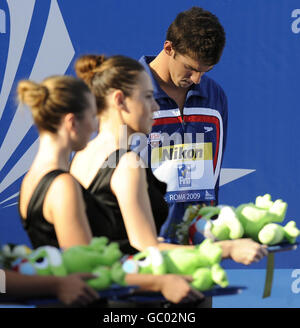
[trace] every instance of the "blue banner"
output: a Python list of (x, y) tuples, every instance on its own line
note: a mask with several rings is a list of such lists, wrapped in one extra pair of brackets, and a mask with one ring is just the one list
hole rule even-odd
[[(88, 5), (84, 2), (50, 0), (38, 1), (1, 0), (0, 5), (0, 242), (30, 243), (20, 223), (17, 205), (19, 188), (23, 177), (30, 166), (38, 147), (38, 136), (29, 111), (16, 104), (16, 85), (20, 79), (31, 79), (39, 81), (47, 76), (57, 74), (74, 74), (74, 59), (85, 53), (123, 54), (138, 59), (143, 55), (157, 55), (162, 48), (168, 26), (178, 13), (195, 5), (200, 6), (214, 13), (220, 20), (226, 32), (227, 40), (222, 59), (208, 75), (217, 81), (223, 88), (228, 97), (229, 113), (227, 143), (221, 172), (219, 203), (233, 206), (255, 201), (256, 196), (270, 193), (273, 200), (280, 198), (288, 203), (287, 220), (295, 220), (300, 227), (299, 209), (300, 165), (299, 141), (300, 137), (299, 85), (300, 67), (299, 61), (300, 43), (300, 4), (298, 0), (251, 0), (247, 1), (235, 0), (195, 0), (183, 1), (177, 0), (127, 1), (115, 0), (105, 1), (89, 0)], [(300, 251), (290, 251), (276, 257), (275, 268), (295, 270), (300, 266)], [(239, 265), (227, 260), (223, 266), (232, 269), (242, 269)], [(263, 269), (266, 263), (262, 261), (248, 269)], [(182, 184), (189, 182), (182, 179)]]

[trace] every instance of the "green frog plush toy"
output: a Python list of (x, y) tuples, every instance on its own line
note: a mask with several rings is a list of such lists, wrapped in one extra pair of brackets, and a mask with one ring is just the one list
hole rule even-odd
[(228, 206), (210, 207), (203, 207), (195, 211), (195, 207), (187, 209), (186, 214), (190, 219), (194, 215), (193, 220), (189, 226), (189, 235), (190, 243), (195, 244), (199, 243), (205, 238), (209, 238), (212, 240), (221, 240), (236, 239), (244, 237), (249, 237), (258, 242), (269, 245), (277, 244), (284, 242), (295, 243), (296, 239), (300, 234), (300, 232), (296, 226), (295, 221), (289, 221), (284, 227), (278, 224), (284, 221), (287, 208), (287, 203), (279, 199), (273, 202), (270, 195), (266, 195), (257, 197), (255, 203), (240, 204), (236, 209)]
[(169, 273), (185, 275), (191, 275), (193, 278), (191, 285), (198, 290), (203, 291), (210, 289), (214, 286), (217, 285), (224, 287), (228, 286), (228, 281), (226, 273), (220, 265), (222, 254), (221, 248), (213, 243), (208, 238), (204, 242), (190, 249), (182, 248), (178, 248), (161, 252), (156, 248), (150, 247), (145, 251), (137, 254), (127, 259), (123, 264), (123, 268), (126, 273), (139, 273), (143, 274), (147, 273), (158, 274), (164, 274)]
[(245, 230), (245, 236), (250, 237), (254, 240), (268, 245), (272, 245), (284, 242), (295, 243), (297, 237), (299, 236), (300, 232), (296, 226), (295, 221), (289, 221), (284, 227), (278, 224), (283, 222), (285, 218), (287, 207), (287, 203), (279, 199), (273, 202), (270, 195), (266, 193), (266, 195), (257, 197), (255, 203), (243, 204), (236, 209), (236, 213)]
[(151, 247), (144, 252), (139, 253), (133, 256), (133, 260), (127, 260), (122, 264), (121, 258), (122, 254), (117, 243), (113, 243), (108, 244), (108, 240), (105, 236), (98, 238), (94, 238), (88, 246), (75, 246), (63, 251), (51, 246), (46, 246), (40, 247), (34, 250), (28, 255), (18, 259), (11, 265), (13, 269), (23, 274), (29, 274), (65, 276), (71, 273), (82, 272), (86, 272), (94, 274), (97, 278), (88, 280), (87, 283), (96, 290), (100, 290), (108, 288), (114, 283), (122, 286), (126, 286), (125, 279), (126, 273), (144, 273), (161, 274), (170, 273), (188, 275), (192, 275), (194, 279), (191, 285), (199, 290), (203, 291), (211, 288), (216, 284), (225, 287), (228, 285), (227, 275), (220, 265), (222, 254), (221, 248), (208, 240), (197, 246), (192, 249), (184, 249), (180, 248), (168, 251), (160, 252), (157, 248)]
[(52, 275), (61, 276), (65, 276), (72, 273), (81, 272), (93, 273), (97, 278), (88, 280), (87, 283), (92, 287), (98, 290), (104, 289), (109, 287), (114, 283), (125, 286), (125, 273), (122, 268), (120, 261), (122, 254), (117, 243), (112, 243), (108, 244), (108, 240), (105, 236), (99, 238), (93, 238), (90, 244), (85, 246), (75, 246), (63, 251), (51, 246), (42, 246), (32, 251), (28, 256), (18, 259), (13, 263), (12, 268), (16, 271), (25, 274)]

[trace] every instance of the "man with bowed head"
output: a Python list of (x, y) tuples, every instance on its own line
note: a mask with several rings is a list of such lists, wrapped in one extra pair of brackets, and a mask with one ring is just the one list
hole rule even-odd
[[(157, 178), (168, 183), (166, 198), (169, 204), (169, 216), (161, 230), (161, 235), (166, 238), (174, 238), (174, 229), (183, 217), (186, 207), (192, 203), (205, 203), (212, 206), (218, 202), (219, 175), (226, 141), (227, 119), (227, 101), (225, 93), (219, 85), (204, 74), (213, 68), (219, 61), (225, 44), (225, 32), (216, 16), (198, 7), (194, 7), (186, 11), (179, 13), (168, 29), (165, 42), (162, 51), (156, 56), (143, 56), (140, 61), (152, 78), (155, 98), (161, 108), (154, 116), (155, 121), (149, 137), (148, 162)], [(185, 156), (190, 149), (194, 149), (193, 158)], [(161, 148), (163, 156), (158, 156), (159, 152), (157, 148)], [(161, 142), (155, 144), (153, 140)], [(170, 142), (174, 142), (174, 147)]]
[[(181, 222), (187, 205), (203, 203), (207, 205), (216, 205), (218, 201), (218, 195), (220, 171), (226, 142), (227, 122), (227, 98), (221, 86), (206, 75), (220, 60), (225, 44), (225, 32), (217, 17), (208, 11), (198, 7), (193, 8), (179, 13), (168, 29), (163, 48), (157, 56), (143, 56), (140, 60), (151, 78), (154, 89), (154, 97), (160, 108), (154, 115), (154, 124), (148, 138), (147, 162), (157, 178), (167, 183), (166, 199), (169, 206), (169, 212), (168, 217), (161, 229), (160, 234), (166, 241), (177, 242), (175, 235), (176, 226)], [(246, 264), (257, 261), (267, 254), (266, 249), (250, 239), (236, 240), (237, 246), (230, 256), (233, 260)], [(228, 250), (235, 243), (228, 241)], [(227, 241), (221, 245), (225, 248)]]

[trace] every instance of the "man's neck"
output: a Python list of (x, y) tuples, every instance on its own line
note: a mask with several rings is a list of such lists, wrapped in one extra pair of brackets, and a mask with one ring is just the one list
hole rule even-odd
[(181, 112), (182, 112), (184, 105), (188, 89), (181, 88), (175, 85), (172, 80), (170, 74), (168, 67), (168, 57), (161, 51), (155, 59), (151, 62), (150, 62), (149, 66), (156, 80), (163, 91), (171, 98), (176, 102)]
[(154, 73), (155, 77), (158, 82), (160, 86), (167, 87), (176, 87), (172, 82), (168, 67), (168, 59), (162, 50), (155, 58), (154, 60), (150, 62), (149, 66), (153, 73)]

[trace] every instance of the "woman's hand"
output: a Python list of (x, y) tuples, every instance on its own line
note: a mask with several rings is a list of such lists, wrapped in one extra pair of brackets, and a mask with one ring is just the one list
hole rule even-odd
[(98, 299), (99, 299), (99, 294), (92, 288), (86, 284), (85, 280), (95, 278), (95, 276), (91, 274), (87, 273), (80, 273), (76, 274), (72, 274), (65, 277), (57, 277), (56, 290), (56, 295), (58, 299), (66, 305), (77, 306), (84, 306)]
[(192, 288), (189, 284), (192, 280), (192, 277), (180, 276), (172, 274), (168, 274), (166, 275), (160, 276), (160, 284), (161, 282), (160, 290), (164, 297), (168, 300), (173, 303), (183, 303), (199, 301), (204, 299), (204, 295), (200, 292)]
[(256, 242), (249, 238), (243, 238), (239, 239), (217, 242), (223, 249), (223, 258), (230, 258), (236, 262), (248, 265), (254, 262), (259, 262), (263, 257), (268, 255), (267, 247), (266, 245), (262, 245)]

